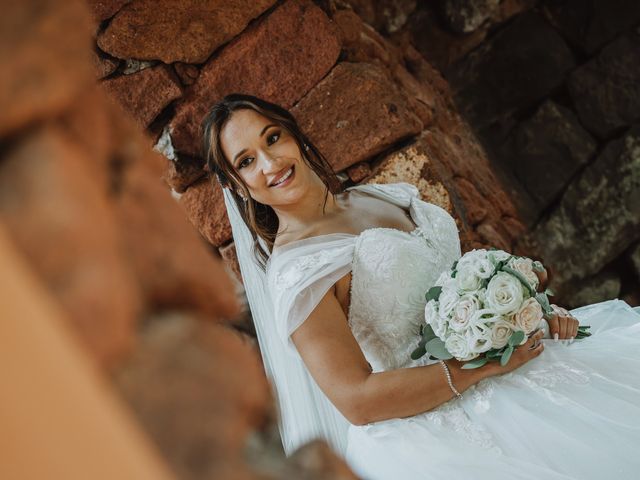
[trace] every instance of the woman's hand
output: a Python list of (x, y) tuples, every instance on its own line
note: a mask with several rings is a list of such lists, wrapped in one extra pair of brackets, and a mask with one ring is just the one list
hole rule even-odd
[(482, 370), (486, 369), (487, 376), (492, 376), (507, 373), (521, 366), (540, 355), (544, 349), (544, 344), (541, 340), (544, 334), (543, 330), (538, 330), (522, 345), (515, 348), (509, 360), (505, 366), (501, 366), (499, 362), (490, 362), (479, 369)]
[(578, 332), (579, 321), (574, 317), (565, 309), (554, 304), (550, 305), (554, 311), (554, 314), (552, 318), (548, 320), (551, 335), (556, 341), (559, 339), (569, 339), (572, 343)]

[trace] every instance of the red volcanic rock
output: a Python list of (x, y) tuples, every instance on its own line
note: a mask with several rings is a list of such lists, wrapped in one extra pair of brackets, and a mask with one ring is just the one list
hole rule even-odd
[(173, 65), (178, 76), (183, 84), (188, 86), (193, 84), (199, 75), (199, 69), (194, 65), (177, 62)]
[(240, 269), (237, 256), (237, 252), (235, 247), (235, 243), (232, 242), (220, 248), (219, 251), (223, 259), (229, 270), (233, 272), (240, 283), (244, 283), (243, 282)]
[(163, 456), (173, 468), (178, 479), (263, 479), (268, 477), (250, 473), (243, 456), (247, 438), (253, 430), (261, 428), (272, 413), (270, 389), (262, 368), (258, 352), (236, 333), (219, 325), (202, 322), (193, 316), (176, 313), (149, 318), (141, 334), (140, 347), (115, 377), (117, 385), (158, 447)]
[(75, 145), (58, 129), (50, 126), (33, 132), (21, 141), (0, 162), (0, 215), (16, 243), (45, 283), (67, 311), (75, 330), (92, 355), (102, 366), (111, 366), (128, 353), (134, 341), (135, 325), (142, 306), (141, 293), (127, 263), (121, 256), (118, 226), (111, 206), (94, 173), (93, 158)]
[(208, 175), (201, 164), (194, 159), (184, 156), (177, 161), (166, 160), (167, 167), (163, 176), (166, 183), (177, 193), (183, 193), (194, 183)]
[(321, 10), (308, 0), (291, 0), (280, 6), (259, 23), (251, 27), (223, 49), (220, 54), (203, 67), (197, 80), (178, 107), (171, 124), (173, 128), (173, 144), (179, 152), (198, 157), (200, 145), (199, 130), (201, 121), (212, 105), (226, 95), (236, 92), (254, 95), (289, 108), (315, 85), (333, 66), (340, 52), (340, 45), (331, 22)]
[(44, 118), (57, 115), (73, 102), (76, 95), (94, 81), (94, 74), (91, 67), (90, 46), (92, 42), (89, 13), (80, 1), (68, 1), (41, 0), (33, 2), (3, 2), (0, 32), (0, 63), (2, 67), (0, 73), (0, 136), (4, 136)]
[(481, 222), (487, 216), (486, 199), (482, 196), (471, 182), (462, 177), (456, 177), (454, 180), (456, 188), (456, 192), (461, 199), (465, 217), (470, 226), (473, 226)]
[(179, 2), (172, 0), (137, 0), (126, 5), (98, 37), (98, 44), (102, 50), (118, 58), (133, 58), (145, 60), (160, 60), (168, 64), (178, 61), (188, 63), (204, 63), (214, 50), (230, 40), (242, 31), (251, 20), (259, 15), (273, 4), (275, 0), (183, 0)]
[(372, 172), (369, 164), (365, 162), (360, 162), (359, 164), (353, 165), (347, 169), (347, 174), (353, 182), (357, 183), (369, 176)]
[(102, 21), (110, 18), (118, 12), (124, 5), (128, 4), (132, 0), (86, 0), (93, 14), (94, 18), (97, 22), (102, 22)]
[(184, 208), (189, 219), (202, 235), (212, 244), (217, 247), (222, 245), (229, 241), (232, 237), (231, 226), (227, 217), (222, 188), (215, 182), (215, 187), (212, 186), (212, 181), (208, 178), (200, 181), (188, 188), (184, 194), (180, 197), (180, 202)]
[(234, 286), (230, 277), (226, 274), (222, 262), (212, 256), (197, 233), (185, 218), (184, 211), (172, 197), (161, 180), (163, 157), (151, 150), (147, 150), (125, 169), (122, 176), (117, 199), (118, 215), (130, 262), (138, 277), (148, 302), (156, 308), (190, 308), (213, 318), (234, 318), (239, 312)]
[(363, 63), (340, 63), (292, 109), (302, 129), (320, 149), (337, 172), (381, 152), (398, 141), (419, 133), (423, 126), (418, 117), (408, 109), (406, 98), (400, 93), (382, 67)]
[(511, 253), (511, 242), (508, 235), (500, 226), (484, 222), (477, 227), (476, 231), (480, 236), (489, 246), (504, 250)]
[(141, 127), (147, 127), (159, 113), (172, 101), (180, 97), (182, 92), (178, 83), (169, 72), (165, 66), (144, 69), (131, 75), (124, 75), (104, 81), (102, 84), (109, 94), (117, 100), (136, 120)]
[(93, 51), (92, 56), (93, 62), (96, 78), (101, 79), (113, 73), (117, 68), (119, 64), (118, 60), (102, 56), (94, 52)]

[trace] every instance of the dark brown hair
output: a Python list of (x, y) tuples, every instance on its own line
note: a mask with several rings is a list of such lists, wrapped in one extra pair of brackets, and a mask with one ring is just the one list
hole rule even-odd
[[(291, 113), (282, 107), (251, 95), (233, 93), (226, 96), (213, 106), (202, 122), (203, 152), (209, 172), (213, 181), (217, 180), (222, 187), (229, 186), (239, 212), (252, 234), (254, 242), (254, 254), (264, 270), (275, 240), (279, 222), (277, 216), (271, 206), (260, 203), (251, 198), (248, 188), (231, 163), (225, 156), (221, 148), (220, 139), (221, 130), (234, 112), (243, 109), (251, 109), (274, 122), (289, 133), (295, 140), (306, 163), (318, 176), (328, 189), (324, 200), (326, 205), (327, 196), (330, 191), (334, 196), (341, 188), (340, 183), (328, 161), (301, 130), (297, 122)], [(269, 250), (265, 250), (258, 240), (259, 236), (266, 244)], [(243, 201), (238, 192), (240, 192), (248, 201)]]

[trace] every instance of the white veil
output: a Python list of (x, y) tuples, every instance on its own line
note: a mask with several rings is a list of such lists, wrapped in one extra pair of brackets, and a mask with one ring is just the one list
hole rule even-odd
[(286, 455), (290, 455), (300, 446), (315, 438), (321, 438), (327, 441), (336, 453), (344, 457), (346, 449), (348, 422), (332, 404), (318, 387), (308, 372), (299, 355), (293, 355), (288, 351), (277, 331), (274, 315), (274, 306), (268, 287), (266, 275), (253, 254), (253, 239), (250, 231), (242, 218), (229, 188), (223, 188), (225, 204), (232, 231), (238, 260), (249, 305), (256, 330), (261, 353), (267, 376), (275, 390), (275, 394), (279, 410), (278, 426)]

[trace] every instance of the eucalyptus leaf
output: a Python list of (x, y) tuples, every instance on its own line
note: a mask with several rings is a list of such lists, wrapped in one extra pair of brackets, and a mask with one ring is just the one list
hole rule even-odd
[(416, 360), (423, 356), (427, 353), (424, 345), (419, 345), (411, 354), (411, 359)]
[(485, 353), (485, 356), (490, 359), (497, 358), (498, 358), (502, 355), (503, 351), (503, 349), (491, 349)]
[(453, 357), (447, 350), (443, 341), (439, 338), (435, 338), (426, 343), (426, 348), (427, 352), (433, 356), (441, 360), (451, 359)]
[(423, 330), (423, 331), (422, 335), (425, 342), (425, 343), (431, 340), (432, 339), (437, 337), (437, 336), (433, 330), (432, 326), (430, 324), (426, 324)]
[(484, 357), (479, 357), (475, 359), (467, 362), (463, 364), (462, 369), (473, 369), (481, 367), (487, 363), (488, 359)]
[(520, 344), (525, 337), (525, 333), (522, 331), (514, 331), (508, 340), (508, 345), (514, 347), (520, 345)]
[(432, 300), (438, 300), (440, 295), (442, 291), (442, 286), (434, 286), (429, 289), (425, 296), (427, 302), (431, 301)]
[(555, 292), (550, 288), (546, 288), (544, 292), (546, 295), (551, 296), (555, 296)]
[(501, 366), (505, 366), (508, 362), (514, 350), (514, 346), (508, 345), (510, 346), (507, 346), (503, 354), (502, 354), (500, 362)]

